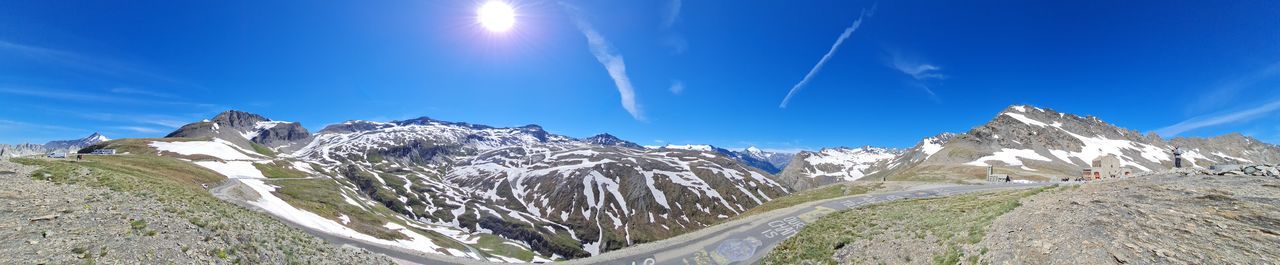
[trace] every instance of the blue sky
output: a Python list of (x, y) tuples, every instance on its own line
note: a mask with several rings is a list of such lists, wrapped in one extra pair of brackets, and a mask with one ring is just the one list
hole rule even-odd
[(40, 142), (80, 137), (98, 130), (111, 137), (160, 137), (182, 124), (203, 119), (230, 108), (259, 113), (278, 120), (299, 121), (312, 130), (347, 119), (392, 120), (421, 116), (499, 126), (541, 125), (553, 132), (578, 137), (608, 132), (645, 145), (704, 143), (727, 147), (755, 146), (784, 150), (867, 145), (909, 147), (921, 138), (944, 132), (963, 132), (983, 123), (1009, 104), (1030, 104), (1072, 113), (1093, 115), (1127, 128), (1187, 136), (1209, 136), (1237, 131), (1275, 144), (1280, 138), (1280, 4), (1268, 1), (1179, 1), (1150, 5), (1136, 1), (883, 1), (726, 1), (698, 0), (616, 1), (553, 1), (509, 0), (519, 14), (511, 31), (493, 34), (475, 23), (480, 1), (429, 1), (329, 2), (299, 1), (129, 2), (8, 1), (0, 4), (0, 143)]

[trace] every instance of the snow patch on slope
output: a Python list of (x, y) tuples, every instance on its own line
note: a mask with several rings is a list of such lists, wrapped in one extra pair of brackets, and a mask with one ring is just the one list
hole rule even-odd
[(1005, 115), (1027, 124), (1042, 127), (1048, 126), (1050, 125), (1030, 118), (1024, 115), (1016, 113), (1009, 113), (1007, 112), (1002, 114)]
[(215, 139), (212, 141), (198, 141), (176, 142), (162, 142), (158, 141), (148, 144), (159, 151), (177, 153), (183, 155), (195, 155), (200, 154), (212, 156), (224, 160), (254, 160), (254, 158), (249, 156), (233, 147), (234, 144), (220, 139)]
[(1026, 149), (1012, 149), (1006, 148), (992, 154), (992, 155), (980, 158), (972, 162), (966, 163), (966, 165), (979, 166), (985, 167), (991, 165), (986, 161), (999, 161), (1003, 162), (1007, 165), (1014, 166), (1022, 166), (1023, 164), (1022, 158), (1043, 161), (1052, 161), (1052, 160), (1041, 155), (1034, 150)]
[[(829, 177), (840, 178), (847, 181), (853, 181), (876, 172), (868, 172), (869, 168), (876, 163), (882, 161), (892, 159), (898, 155), (898, 151), (888, 149), (871, 147), (863, 147), (859, 148), (832, 148), (824, 149), (814, 155), (804, 158), (804, 161), (812, 166), (812, 177)], [(827, 171), (818, 168), (820, 167), (831, 168), (832, 166), (839, 169), (835, 171)]]

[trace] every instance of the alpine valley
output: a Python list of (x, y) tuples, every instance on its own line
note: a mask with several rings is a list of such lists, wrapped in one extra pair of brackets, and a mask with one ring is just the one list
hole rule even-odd
[(504, 128), (426, 118), (384, 122), (354, 120), (330, 125), (312, 134), (299, 123), (275, 121), (253, 113), (226, 111), (209, 120), (189, 124), (161, 139), (125, 139), (96, 143), (80, 152), (111, 148), (133, 155), (164, 156), (183, 160), (226, 176), (228, 181), (210, 189), (220, 198), (267, 213), (307, 229), (367, 242), (429, 253), (500, 262), (532, 262), (580, 258), (679, 235), (724, 222), (759, 205), (796, 192), (838, 182), (893, 180), (957, 182), (983, 182), (988, 166), (1019, 179), (1044, 180), (1075, 176), (1095, 158), (1111, 154), (1137, 173), (1172, 168), (1171, 151), (1179, 147), (1190, 166), (1201, 167), (1223, 163), (1280, 163), (1280, 147), (1237, 134), (1208, 138), (1164, 138), (1111, 125), (1095, 117), (1071, 115), (1037, 107), (1017, 105), (1002, 110), (990, 121), (962, 134), (944, 133), (924, 138), (911, 148), (837, 147), (791, 154), (762, 151), (753, 147), (735, 151), (708, 145), (644, 146), (607, 134), (578, 138), (552, 133), (537, 125)]

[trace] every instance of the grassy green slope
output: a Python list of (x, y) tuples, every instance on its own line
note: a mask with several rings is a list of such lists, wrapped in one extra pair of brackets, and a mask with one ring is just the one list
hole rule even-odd
[[(346, 215), (351, 222), (346, 225), (355, 230), (381, 239), (394, 240), (409, 239), (403, 234), (384, 227), (385, 223), (396, 223), (433, 240), (435, 244), (445, 248), (467, 251), (469, 246), (436, 232), (416, 228), (399, 219), (402, 215), (381, 204), (367, 204), (362, 207), (348, 203), (343, 196), (343, 187), (358, 189), (351, 181), (340, 177), (333, 179), (320, 178), (300, 179), (314, 176), (293, 168), (291, 160), (278, 158), (270, 163), (255, 163), (254, 166), (268, 178), (266, 182), (280, 188), (272, 193), (293, 206), (339, 222), (339, 216)], [(218, 159), (202, 155), (186, 156), (167, 152), (159, 153), (148, 145), (154, 141), (201, 141), (209, 139), (178, 138), (157, 139), (121, 139), (98, 144), (88, 150), (99, 148), (113, 148), (122, 153), (127, 152), (135, 155), (103, 156), (86, 156), (96, 160), (107, 159), (112, 166), (123, 166), (149, 170), (172, 168), (203, 171), (204, 181), (182, 181), (189, 187), (206, 194), (200, 184), (216, 185), (226, 179), (220, 174), (177, 158), (197, 161)], [(469, 249), (481, 250), (481, 255), (493, 254), (530, 261), (534, 252), (513, 243), (508, 239), (490, 235), (481, 235), (480, 241)], [(405, 184), (402, 178), (389, 176), (410, 173), (399, 171), (384, 172), (384, 179), (390, 188), (401, 188)], [(328, 171), (313, 164), (311, 169), (323, 175), (333, 175)], [(121, 164), (116, 161), (121, 160), (148, 159), (130, 164)], [(185, 175), (156, 172), (158, 176), (176, 176), (180, 179)], [(150, 168), (162, 164), (157, 162), (162, 160), (165, 165), (155, 168)], [(260, 149), (256, 145), (254, 150), (265, 155)], [(353, 199), (358, 194), (346, 194)], [(399, 201), (393, 195), (390, 200)], [(376, 177), (369, 173), (367, 177)]]
[[(938, 253), (910, 253), (920, 254), (934, 264), (956, 264), (965, 259), (973, 262), (982, 253), (969, 253), (965, 246), (975, 244), (982, 240), (990, 225), (996, 218), (1020, 206), (1019, 200), (1054, 187), (1035, 189), (959, 195), (950, 197), (898, 201), (880, 204), (834, 213), (806, 226), (799, 232), (779, 245), (761, 261), (765, 264), (837, 264), (834, 255), (843, 247), (860, 243), (891, 244), (885, 241), (907, 238), (935, 240), (926, 244), (932, 244), (942, 251)], [(843, 261), (846, 262), (871, 262), (864, 260)]]

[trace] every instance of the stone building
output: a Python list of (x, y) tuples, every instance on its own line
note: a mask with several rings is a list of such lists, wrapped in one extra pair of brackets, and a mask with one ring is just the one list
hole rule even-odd
[(1128, 177), (1132, 175), (1132, 171), (1129, 169), (1122, 166), (1119, 159), (1116, 156), (1108, 154), (1097, 158), (1092, 161), (1091, 167), (1082, 170), (1082, 178), (1086, 180), (1097, 180), (1111, 178), (1117, 178)]

